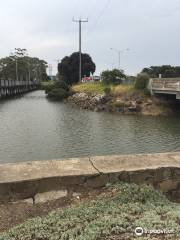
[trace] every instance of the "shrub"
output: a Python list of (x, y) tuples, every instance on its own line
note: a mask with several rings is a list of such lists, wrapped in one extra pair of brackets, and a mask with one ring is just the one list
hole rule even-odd
[(61, 88), (67, 91), (69, 90), (69, 86), (63, 81), (61, 80), (59, 80), (55, 82), (54, 87), (55, 88)]
[(68, 91), (65, 90), (61, 88), (56, 88), (52, 89), (49, 93), (48, 91), (48, 97), (53, 99), (56, 100), (62, 100), (68, 97), (69, 96)]
[(47, 94), (51, 91), (53, 91), (51, 90), (55, 87), (54, 86), (53, 84), (49, 85), (48, 85), (44, 87), (45, 91), (46, 95)]
[(147, 89), (147, 87), (149, 80), (149, 75), (145, 73), (140, 73), (142, 74), (138, 74), (136, 79), (135, 86), (136, 89), (143, 90)]
[(48, 97), (53, 99), (56, 100), (63, 100), (63, 99), (68, 97), (69, 95), (69, 87), (64, 81), (60, 80), (56, 81), (52, 84), (47, 86), (45, 90), (48, 95)]
[(55, 82), (53, 81), (49, 81), (45, 82), (41, 82), (40, 90), (41, 88), (41, 90), (45, 90), (46, 94), (47, 93), (51, 90), (53, 89)]

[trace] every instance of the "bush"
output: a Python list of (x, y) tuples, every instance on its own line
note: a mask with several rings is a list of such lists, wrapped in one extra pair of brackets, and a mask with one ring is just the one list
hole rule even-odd
[(49, 85), (48, 85), (44, 87), (45, 93), (47, 94), (51, 91), (53, 90), (54, 86), (53, 84)]
[(69, 87), (64, 81), (60, 80), (59, 80), (55, 82), (54, 87), (55, 88), (61, 88), (65, 90), (65, 91), (69, 91)]
[(69, 96), (68, 91), (65, 90), (61, 88), (56, 88), (52, 89), (48, 94), (48, 97), (53, 99), (56, 100), (62, 100), (68, 97)]
[(52, 89), (54, 85), (54, 81), (47, 81), (45, 82), (41, 82), (40, 88), (41, 90), (45, 90), (46, 93), (51, 90), (52, 90)]
[(60, 80), (56, 81), (52, 84), (51, 85), (47, 85), (45, 89), (46, 94), (48, 94), (48, 97), (53, 99), (56, 100), (63, 100), (63, 99), (68, 97), (69, 95), (69, 87), (64, 81)]
[(149, 80), (149, 75), (145, 73), (140, 73), (142, 74), (138, 74), (136, 79), (135, 86), (136, 89), (143, 90), (147, 89), (147, 87)]

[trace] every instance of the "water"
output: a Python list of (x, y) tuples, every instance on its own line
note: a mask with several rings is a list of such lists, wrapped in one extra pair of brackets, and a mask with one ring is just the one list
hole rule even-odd
[(37, 91), (24, 95), (24, 97), (11, 100), (0, 101), (0, 163), (25, 161), (32, 160), (58, 159), (84, 156), (122, 154), (159, 152), (180, 151), (180, 124), (179, 117), (160, 117), (138, 116), (130, 116), (106, 113), (99, 113), (81, 110), (65, 103), (52, 102), (47, 99), (43, 91)]

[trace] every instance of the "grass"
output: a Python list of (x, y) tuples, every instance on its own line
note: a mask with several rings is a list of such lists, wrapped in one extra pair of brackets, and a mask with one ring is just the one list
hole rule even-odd
[(113, 95), (117, 95), (122, 94), (131, 93), (135, 90), (133, 85), (116, 85), (118, 86), (112, 85), (106, 85), (102, 83), (98, 82), (99, 83), (83, 83), (75, 85), (72, 88), (72, 90), (79, 93), (83, 92), (91, 94), (103, 94), (105, 88), (110, 87), (112, 96)]
[(165, 238), (159, 238), (159, 235), (146, 235), (137, 238), (140, 240), (157, 239), (171, 239), (176, 240), (180, 239), (180, 205), (171, 202), (163, 195), (149, 186), (140, 186), (133, 184), (128, 184), (122, 183), (114, 186), (110, 185), (106, 188), (107, 194), (100, 197), (95, 200), (62, 210), (58, 210), (49, 214), (46, 218), (41, 218), (39, 217), (28, 221), (23, 224), (12, 229), (0, 237), (0, 239), (11, 240), (90, 240), (137, 239), (134, 233), (135, 227), (141, 227), (149, 230), (158, 229), (163, 229), (172, 230), (174, 234), (169, 234), (162, 236)]
[(106, 85), (100, 82), (96, 82), (98, 83), (83, 83), (75, 85), (72, 88), (73, 91), (77, 93), (97, 94), (104, 94), (106, 88), (110, 88), (110, 94), (113, 96), (122, 96), (120, 95), (127, 96), (136, 95), (138, 96), (147, 97), (149, 96), (145, 91), (136, 89), (135, 88), (133, 84), (127, 85), (122, 84), (116, 85)]
[[(93, 94), (104, 94), (104, 90), (107, 88), (110, 88), (111, 90), (111, 95), (118, 95), (132, 93), (136, 91), (137, 93), (137, 90), (135, 90), (134, 85), (122, 85), (124, 84), (116, 85), (107, 85), (103, 83), (99, 82), (95, 83), (91, 82), (92, 83), (83, 83), (77, 84), (73, 86), (72, 85), (72, 90), (77, 93), (82, 93)], [(41, 85), (42, 89), (46, 89), (52, 86), (54, 83), (53, 81), (50, 81), (46, 82), (42, 82)]]
[(83, 83), (75, 85), (72, 88), (72, 90), (78, 93), (85, 92), (83, 93), (98, 94), (103, 94), (104, 92), (105, 85), (102, 83)]
[(135, 91), (134, 86), (135, 85), (121, 85), (123, 84), (115, 86), (114, 85), (112, 92), (114, 93), (112, 94), (118, 95), (122, 94), (133, 93)]

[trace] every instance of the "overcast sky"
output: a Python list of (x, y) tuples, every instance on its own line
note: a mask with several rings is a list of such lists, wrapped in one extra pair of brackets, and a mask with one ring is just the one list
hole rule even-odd
[(1, 19), (0, 24), (0, 30), (1, 34), (0, 41), (0, 57), (7, 56), (16, 47), (26, 48), (31, 56), (36, 56), (41, 58), (53, 65), (53, 72), (56, 73), (56, 59), (61, 59), (66, 55), (78, 50), (78, 24), (72, 22), (73, 15), (76, 19), (80, 17), (84, 18), (88, 17), (89, 22), (84, 24), (82, 28), (82, 51), (90, 54), (97, 67), (97, 74), (106, 68), (118, 67), (118, 53), (109, 49), (114, 48), (121, 50), (129, 48), (129, 51), (122, 53), (121, 60), (121, 67), (128, 74), (137, 74), (142, 68), (154, 65), (170, 64), (173, 65), (180, 65), (180, 0), (96, 0), (15, 0), (0, 0), (1, 3), (0, 12)]

